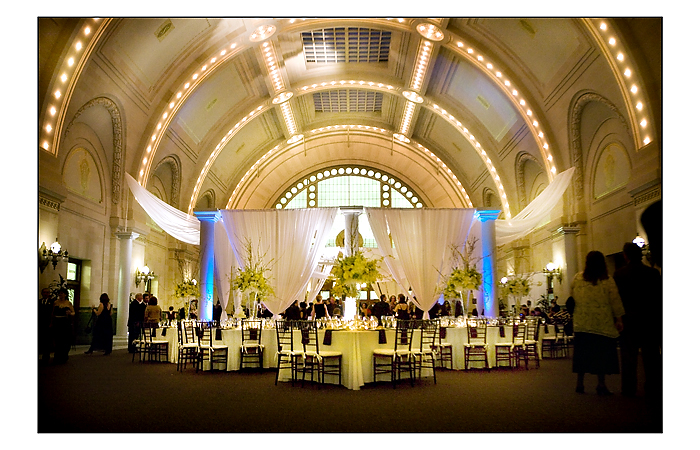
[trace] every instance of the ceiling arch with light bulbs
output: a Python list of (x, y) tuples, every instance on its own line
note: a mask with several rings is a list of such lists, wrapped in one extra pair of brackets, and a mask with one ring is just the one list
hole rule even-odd
[(644, 79), (614, 21), (599, 19), (517, 19), (513, 18), (385, 19), (372, 18), (256, 19), (230, 18), (192, 19), (85, 19), (74, 26), (70, 49), (61, 56), (40, 113), (40, 148), (56, 154), (64, 127), (76, 109), (113, 84), (126, 94), (119, 103), (128, 122), (125, 169), (147, 188), (154, 167), (173, 154), (182, 162), (180, 206), (192, 214), (204, 192), (215, 192), (217, 208), (270, 208), (288, 185), (313, 170), (337, 164), (362, 164), (411, 181), (427, 207), (476, 207), (484, 205), (483, 192), (496, 192), (505, 219), (514, 216), (523, 205), (516, 177), (518, 156), (527, 153), (544, 184), (573, 164), (569, 152), (567, 115), (574, 92), (592, 88), (620, 107), (638, 149), (656, 139), (656, 118), (651, 114)]

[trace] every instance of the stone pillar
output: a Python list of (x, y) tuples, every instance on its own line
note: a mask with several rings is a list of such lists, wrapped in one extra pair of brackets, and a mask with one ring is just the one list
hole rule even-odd
[(202, 320), (208, 321), (212, 320), (213, 310), (214, 274), (214, 256), (215, 234), (215, 223), (222, 218), (218, 210), (213, 211), (195, 211), (194, 214), (200, 221), (200, 252), (199, 256), (200, 270), (199, 287), (200, 293), (198, 317)]
[(499, 312), (498, 305), (496, 274), (496, 266), (497, 260), (495, 234), (495, 222), (500, 212), (499, 210), (484, 210), (478, 209), (475, 214), (475, 218), (479, 220), (481, 224), (481, 232), (482, 264), (483, 282), (482, 286), (484, 315), (487, 317), (497, 317)]
[(134, 276), (134, 272), (132, 269), (132, 256), (133, 242), (140, 234), (132, 231), (124, 231), (115, 233), (120, 242), (119, 278), (117, 308), (117, 324), (116, 335), (119, 336), (127, 337), (128, 333), (127, 321), (128, 323), (129, 302), (130, 286)]

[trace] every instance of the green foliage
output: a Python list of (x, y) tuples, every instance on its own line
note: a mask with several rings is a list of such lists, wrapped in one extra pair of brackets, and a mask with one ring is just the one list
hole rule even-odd
[(379, 262), (383, 259), (370, 259), (364, 256), (363, 252), (358, 252), (353, 255), (345, 257), (337, 257), (334, 265), (331, 271), (331, 275), (336, 282), (332, 289), (331, 294), (337, 297), (355, 297), (358, 295), (357, 284), (367, 283), (367, 284), (376, 282), (381, 277), (378, 268)]
[(456, 247), (452, 247), (453, 257), (453, 267), (449, 276), (445, 278), (444, 285), (443, 294), (446, 299), (455, 299), (460, 298), (463, 292), (481, 289), (483, 278), (482, 274), (476, 269), (476, 262), (472, 261), (472, 256), (476, 242), (476, 239), (468, 241), (464, 254)]
[(199, 297), (199, 291), (196, 285), (196, 281), (192, 279), (189, 280), (184, 280), (177, 284), (175, 290), (175, 296), (180, 298), (189, 297)]
[(271, 262), (265, 263), (265, 255), (262, 255), (258, 252), (253, 253), (252, 243), (247, 239), (245, 243), (246, 259), (246, 263), (244, 268), (238, 268), (237, 276), (232, 281), (232, 287), (243, 292), (253, 292), (261, 300), (274, 295), (274, 290), (267, 280), (266, 273), (271, 270), (269, 266)]

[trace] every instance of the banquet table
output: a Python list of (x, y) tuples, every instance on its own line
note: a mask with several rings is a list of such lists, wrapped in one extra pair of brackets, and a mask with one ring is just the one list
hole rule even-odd
[[(395, 330), (391, 328), (383, 329), (353, 330), (352, 329), (318, 329), (319, 350), (324, 351), (338, 351), (342, 353), (341, 374), (341, 384), (349, 389), (358, 390), (367, 383), (373, 382), (373, 350), (380, 348), (394, 349)], [(441, 341), (452, 344), (453, 352), (453, 370), (461, 370), (465, 369), (464, 353), (464, 345), (467, 341), (468, 327), (451, 326), (445, 328), (445, 336)], [(228, 346), (227, 371), (239, 371), (240, 358), (241, 332), (240, 328), (223, 328), (221, 332), (221, 341), (214, 342)], [(512, 327), (504, 326), (504, 333), (501, 337), (500, 326), (490, 324), (487, 328), (487, 355), (490, 367), (495, 366), (495, 342), (510, 342), (512, 338)], [(261, 343), (264, 347), (263, 360), (263, 368), (277, 368), (276, 350), (277, 342), (275, 329), (264, 328), (262, 332)], [(178, 354), (177, 328), (164, 328), (157, 332), (158, 337), (169, 341), (169, 362), (177, 364)], [(294, 333), (294, 349), (302, 349), (301, 335), (298, 331)], [(288, 368), (280, 373), (280, 381), (289, 381), (292, 373)], [(415, 330), (413, 347), (418, 348), (420, 330)], [(390, 381), (389, 373), (377, 376), (377, 381)], [(544, 333), (541, 328), (538, 350), (541, 358), (541, 346)], [(429, 371), (424, 370), (422, 376), (433, 376)], [(205, 362), (204, 370), (211, 369), (209, 362)], [(337, 382), (333, 377), (328, 377), (326, 382)], [(166, 331), (165, 337), (161, 335), (162, 330)], [(381, 334), (386, 338), (380, 341)], [(213, 367), (218, 370), (224, 367)], [(551, 332), (554, 326), (550, 326)]]
[[(446, 327), (446, 335), (442, 340), (443, 343), (448, 343), (452, 344), (453, 370), (465, 370), (464, 345), (467, 341), (468, 327)], [(508, 326), (503, 326), (503, 336), (501, 336), (500, 325), (489, 325), (487, 328), (487, 358), (489, 363), (489, 367), (494, 368), (496, 363), (495, 344), (503, 342), (512, 342), (512, 327)], [(542, 332), (542, 327), (538, 340), (538, 355), (541, 360)]]

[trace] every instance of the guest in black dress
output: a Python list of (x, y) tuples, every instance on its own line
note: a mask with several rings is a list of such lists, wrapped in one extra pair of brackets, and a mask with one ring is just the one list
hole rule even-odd
[(70, 349), (73, 342), (73, 321), (75, 314), (73, 306), (68, 299), (68, 290), (65, 288), (60, 288), (58, 292), (58, 300), (54, 303), (51, 320), (51, 325), (52, 333), (55, 345), (54, 359), (53, 364), (63, 364), (67, 362)]
[(90, 354), (95, 350), (103, 350), (105, 356), (111, 354), (113, 345), (112, 307), (108, 294), (104, 293), (100, 297), (100, 304), (97, 308), (93, 308), (93, 313), (97, 315), (97, 320), (93, 330), (93, 336), (92, 343), (86, 354)]
[(313, 310), (312, 319), (317, 319), (330, 317), (326, 306), (323, 302), (322, 295), (317, 295), (315, 301), (313, 305)]
[(295, 300), (286, 310), (284, 314), (284, 318), (287, 320), (301, 320), (301, 311), (299, 306), (298, 305), (298, 301)]

